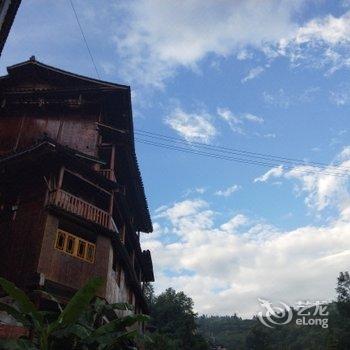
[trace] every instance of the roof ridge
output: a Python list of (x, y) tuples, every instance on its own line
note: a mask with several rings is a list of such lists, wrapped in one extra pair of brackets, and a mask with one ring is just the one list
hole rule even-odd
[(34, 56), (33, 56), (28, 60), (6, 67), (9, 75), (11, 71), (16, 69), (22, 66), (29, 65), (33, 65), (56, 72), (57, 73), (70, 76), (79, 79), (96, 84), (107, 86), (115, 88), (119, 88), (127, 90), (130, 90), (130, 86), (121, 84), (114, 83), (93, 78), (78, 74), (68, 71), (49, 65), (48, 65), (37, 60), (36, 60)]

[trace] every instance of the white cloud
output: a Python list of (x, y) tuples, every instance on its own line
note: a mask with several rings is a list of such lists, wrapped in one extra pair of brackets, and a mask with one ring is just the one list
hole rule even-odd
[(156, 209), (155, 208), (155, 213), (161, 212), (168, 208), (166, 205), (163, 205), (161, 206)]
[(280, 177), (284, 174), (283, 166), (281, 165), (271, 169), (261, 176), (254, 179), (254, 182), (266, 182), (271, 178)]
[(268, 134), (264, 134), (263, 137), (266, 138), (273, 138), (273, 139), (277, 137), (278, 136), (274, 133), (266, 133)]
[(244, 134), (245, 133), (242, 127), (241, 126), (243, 123), (242, 119), (232, 113), (229, 109), (225, 108), (218, 108), (217, 110), (217, 114), (224, 120), (228, 123), (231, 129), (235, 132), (240, 134)]
[(237, 60), (241, 60), (240, 61), (249, 59), (253, 58), (253, 54), (245, 49), (244, 49), (240, 51), (239, 51), (236, 56)]
[(313, 19), (298, 28), (292, 37), (286, 38), (282, 38), (277, 46), (269, 48), (275, 56), (284, 56), (289, 58), (294, 66), (298, 66), (301, 62), (304, 65), (316, 68), (326, 68), (326, 75), (334, 73), (337, 70), (350, 67), (350, 11), (338, 17), (332, 15), (328, 15)]
[[(185, 111), (181, 107), (176, 107), (165, 119), (165, 123), (169, 126), (189, 142), (196, 141), (207, 143), (214, 139), (218, 132), (213, 122), (212, 116), (204, 110), (190, 113)], [(264, 123), (264, 119), (262, 117), (247, 113), (234, 114), (229, 108), (217, 108), (217, 115), (230, 125), (231, 130), (242, 135), (246, 135), (246, 129), (247, 123), (254, 124), (260, 124)], [(268, 137), (273, 137), (271, 133)]]
[(319, 41), (330, 44), (334, 45), (343, 43), (349, 41), (350, 25), (349, 19), (350, 17), (350, 12), (348, 12), (343, 15), (339, 17), (335, 17), (332, 15), (328, 15), (322, 18), (318, 18), (310, 21), (304, 26), (298, 29), (295, 39), (294, 39), (297, 44), (301, 44), (308, 43), (312, 41)]
[(259, 117), (249, 113), (247, 113), (243, 115), (243, 118), (249, 121), (261, 124), (262, 122), (263, 124), (264, 120), (262, 117)]
[(181, 136), (185, 138), (188, 142), (194, 141), (198, 141), (207, 143), (211, 140), (216, 136), (217, 132), (214, 126), (211, 122), (211, 116), (205, 112), (193, 113), (188, 113), (184, 111), (178, 107), (173, 110), (167, 117), (164, 121)]
[(277, 134), (275, 133), (268, 133), (264, 134), (257, 132), (255, 132), (254, 135), (256, 135), (256, 136), (268, 139), (273, 139), (277, 138)]
[[(109, 1), (100, 1), (82, 2), (82, 19), (89, 31), (90, 40), (95, 46), (93, 51), (100, 52), (111, 46), (116, 48), (117, 55), (113, 61), (105, 62), (102, 57), (96, 57), (96, 62), (99, 69), (109, 75), (111, 74), (136, 87), (150, 86), (162, 88), (168, 78), (173, 77), (180, 67), (198, 72), (202, 61), (209, 56), (220, 63), (222, 59), (233, 58), (240, 60), (254, 59), (260, 67), (265, 67), (275, 58), (286, 57), (295, 67), (301, 64), (324, 69), (330, 73), (343, 67), (350, 68), (349, 41), (349, 25), (350, 11), (338, 16), (327, 15), (307, 21), (300, 21), (305, 17), (303, 11), (308, 0), (236, 0), (206, 0), (204, 5), (202, 0), (192, 0), (184, 2), (165, 0), (131, 0)], [(25, 18), (20, 15), (16, 23), (15, 36), (7, 42), (11, 50), (6, 50), (4, 58), (8, 64), (19, 59), (20, 56), (29, 57), (34, 48), (42, 60), (85, 74), (93, 74), (88, 56), (84, 58), (76, 56), (74, 60), (68, 60), (63, 49), (50, 45), (53, 37), (58, 41), (65, 33), (65, 48), (70, 49), (76, 48), (81, 39), (76, 29), (76, 24), (68, 7), (56, 1), (51, 4), (46, 16), (39, 16), (31, 5), (23, 5), (27, 14), (36, 19), (29, 34)], [(63, 17), (67, 18), (66, 22), (59, 21)], [(51, 13), (61, 14), (54, 18)]]
[(263, 99), (265, 103), (279, 107), (283, 108), (287, 108), (291, 105), (291, 100), (290, 95), (285, 93), (284, 89), (280, 88), (277, 92), (273, 93), (267, 92), (263, 92)]
[[(159, 227), (178, 238), (170, 244), (151, 234), (144, 238), (144, 246), (152, 249), (156, 275), (156, 290), (159, 292), (170, 286), (183, 291), (194, 299), (196, 309), (199, 313), (228, 315), (236, 312), (245, 317), (250, 317), (259, 311), (258, 297), (277, 302), (281, 300), (292, 305), (301, 300), (328, 300), (334, 298), (334, 289), (339, 271), (348, 269), (350, 254), (349, 244), (350, 236), (350, 216), (349, 179), (319, 173), (312, 175), (307, 173), (310, 169), (299, 167), (285, 172), (281, 167), (276, 167), (263, 180), (276, 176), (295, 181), (300, 185), (300, 194), (305, 196), (305, 203), (321, 211), (330, 206), (337, 211), (336, 216), (325, 224), (303, 226), (290, 230), (281, 230), (263, 220), (256, 220), (239, 213), (223, 223), (218, 223), (217, 219), (221, 215), (205, 201), (196, 199), (181, 201), (165, 207), (159, 212), (156, 218)], [(350, 167), (350, 146), (344, 149), (335, 160), (339, 162), (327, 167), (328, 172)], [(291, 217), (289, 213), (285, 218)]]
[(316, 167), (308, 166), (299, 166), (285, 173), (285, 177), (288, 179), (294, 179), (298, 181), (298, 184), (296, 188), (297, 191), (305, 193), (305, 202), (308, 207), (317, 211), (321, 211), (328, 207), (336, 207), (341, 210), (350, 203), (350, 197), (348, 189), (348, 185), (350, 174), (349, 170), (348, 172), (342, 171), (342, 168), (350, 168), (350, 159), (337, 166), (329, 166), (324, 170)]
[(198, 188), (194, 188), (186, 189), (188, 190), (184, 191), (184, 195), (182, 196), (187, 197), (193, 194), (203, 194), (208, 190), (204, 187), (196, 187)]
[(348, 84), (340, 84), (339, 86), (334, 89), (330, 91), (329, 96), (330, 101), (336, 105), (339, 106), (344, 106), (349, 104), (350, 102), (350, 85)]
[[(343, 161), (346, 160), (350, 159), (350, 146), (346, 146), (346, 148), (345, 146), (339, 155), (338, 158)], [(346, 132), (346, 130), (342, 130), (342, 132)]]
[[(304, 66), (326, 69), (327, 74), (331, 74), (339, 68), (350, 68), (350, 11), (339, 16), (327, 15), (298, 24), (296, 20), (307, 0), (286, 0), (282, 2), (274, 0), (259, 1), (255, 0), (221, 1), (207, 0), (203, 6), (203, 1), (193, 0), (183, 3), (164, 0), (123, 1), (123, 6), (117, 7), (128, 13), (123, 17), (128, 20), (115, 29), (115, 42), (122, 60), (121, 71), (128, 81), (159, 87), (163, 86), (166, 79), (175, 75), (178, 68), (183, 67), (196, 71), (200, 62), (210, 54), (220, 58), (235, 57), (239, 60), (253, 59), (253, 50), (262, 52), (265, 56), (267, 64), (278, 57), (286, 57), (294, 67), (298, 67), (302, 62)], [(263, 72), (265, 66), (261, 65), (250, 70), (242, 80), (243, 83), (254, 78)]]
[(234, 114), (231, 110), (227, 108), (223, 108), (219, 107), (218, 109), (217, 107), (217, 113), (219, 117), (226, 121), (229, 125), (232, 131), (243, 135), (247, 133), (246, 132), (244, 126), (245, 122), (248, 122), (261, 124), (264, 122), (264, 118), (248, 113), (238, 114)]
[[(274, 301), (282, 300), (293, 304), (300, 300), (324, 300), (334, 297), (334, 288), (338, 272), (347, 268), (350, 255), (348, 244), (350, 237), (350, 222), (339, 218), (325, 226), (306, 226), (283, 232), (272, 226), (261, 222), (254, 222), (240, 213), (218, 227), (215, 223), (215, 213), (206, 202), (196, 200), (176, 203), (163, 212), (161, 224), (178, 237), (176, 243), (167, 244), (149, 234), (143, 244), (147, 248), (152, 248), (157, 283), (155, 285), (157, 293), (170, 286), (183, 291), (194, 299), (196, 312), (225, 315), (237, 312), (242, 316), (249, 317), (260, 310), (257, 298), (264, 298)], [(168, 270), (173, 272), (170, 277)]]
[(250, 69), (247, 75), (242, 79), (241, 80), (242, 83), (245, 83), (250, 80), (255, 79), (255, 78), (263, 73), (265, 69), (261, 66), (257, 66), (257, 67)]
[(320, 91), (320, 87), (308, 87), (303, 91), (298, 93), (294, 93), (289, 91), (286, 91), (282, 88), (274, 92), (263, 92), (262, 96), (265, 103), (278, 107), (283, 108), (288, 108), (292, 105), (296, 105), (296, 104), (312, 102), (316, 94)]
[(205, 57), (209, 54), (225, 57), (232, 55), (238, 55), (241, 59), (248, 57), (246, 47), (260, 48), (264, 47), (266, 42), (278, 43), (281, 38), (287, 38), (298, 28), (292, 18), (305, 2), (305, 0), (285, 0), (282, 6), (279, 1), (273, 0), (260, 1), (256, 0), (240, 0), (236, 1), (224, 0), (219, 3), (215, 0), (193, 0), (179, 3), (175, 1), (161, 0), (141, 0), (137, 1), (124, 1), (122, 9), (128, 13), (124, 16), (127, 20), (116, 28), (115, 41), (119, 54), (123, 59), (121, 70), (127, 80), (159, 87), (163, 86), (164, 80), (174, 75), (177, 68), (183, 66), (192, 69)]
[(234, 193), (238, 191), (241, 187), (238, 185), (233, 185), (223, 190), (219, 190), (215, 192), (215, 195), (219, 196), (228, 197), (232, 195)]
[(249, 220), (245, 215), (239, 214), (230, 219), (229, 221), (225, 223), (220, 226), (220, 229), (226, 232), (231, 233), (235, 232), (236, 230), (237, 229), (242, 226), (248, 224)]
[(330, 94), (330, 98), (331, 102), (332, 102), (338, 106), (343, 106), (349, 103), (350, 101), (350, 96), (348, 91), (331, 91)]
[(349, 147), (345, 147), (336, 159), (341, 161), (325, 167), (320, 167), (309, 165), (301, 165), (293, 167), (291, 170), (285, 170), (280, 166), (273, 168), (261, 176), (255, 179), (254, 182), (265, 182), (273, 178), (283, 178), (296, 181), (295, 189), (297, 193), (305, 195), (305, 204), (311, 209), (317, 211), (321, 211), (327, 208), (337, 208), (341, 213), (348, 214), (346, 209), (350, 204), (349, 182), (350, 176), (350, 152)]
[(160, 214), (158, 213), (156, 217), (157, 218), (165, 217), (169, 218), (172, 222), (176, 222), (179, 219), (183, 217), (187, 217), (194, 214), (195, 213), (200, 209), (202, 209), (207, 206), (206, 202), (198, 199), (199, 200), (186, 200), (179, 203), (171, 207), (165, 206), (163, 210), (159, 210)]

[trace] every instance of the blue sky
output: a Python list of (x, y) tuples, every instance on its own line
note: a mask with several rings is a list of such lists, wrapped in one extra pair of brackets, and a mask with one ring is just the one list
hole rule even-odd
[[(277, 301), (320, 300), (332, 298), (337, 274), (349, 266), (350, 199), (346, 167), (350, 167), (349, 129), (350, 83), (350, 1), (297, 0), (187, 1), (148, 0), (128, 1), (75, 1), (75, 6), (102, 79), (132, 85), (135, 128), (181, 138), (192, 148), (196, 142), (328, 164), (326, 171), (303, 164), (287, 169), (282, 162), (267, 168), (188, 154), (137, 143), (137, 152), (156, 231), (144, 238), (144, 246), (152, 249), (157, 281), (155, 285), (158, 292), (169, 286), (183, 290), (194, 298), (196, 311), (212, 314), (239, 313), (246, 317), (257, 311), (259, 297)], [(22, 4), (0, 61), (1, 73), (6, 73), (6, 66), (26, 60), (32, 55), (42, 62), (76, 73), (97, 77), (68, 0), (49, 1), (39, 0), (25, 0)], [(341, 171), (342, 177), (329, 175)]]

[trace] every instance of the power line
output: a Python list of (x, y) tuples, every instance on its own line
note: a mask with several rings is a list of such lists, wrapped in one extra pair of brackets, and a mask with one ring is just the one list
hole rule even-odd
[[(140, 139), (136, 139), (137, 142), (144, 144), (166, 149), (203, 156), (230, 161), (241, 163), (266, 167), (273, 167), (280, 166), (282, 163), (267, 163), (246, 159), (232, 157), (216, 154), (199, 151), (192, 149), (175, 146), (154, 142), (147, 140)], [(339, 172), (335, 173), (323, 171), (317, 169), (303, 170), (300, 169), (295, 171), (298, 173), (313, 174), (321, 174), (339, 177), (344, 177), (349, 176), (345, 173), (341, 173)], [(293, 169), (293, 167), (289, 166), (284, 166), (285, 169)]]
[[(167, 142), (174, 143), (179, 143), (182, 145), (191, 146), (191, 148), (187, 148), (166, 144), (157, 143), (152, 141), (141, 139), (136, 139), (138, 142), (150, 145), (198, 155), (227, 160), (243, 163), (268, 167), (281, 165), (281, 163), (287, 163), (288, 165), (283, 167), (290, 169), (294, 168), (289, 165), (300, 166), (316, 166), (324, 169), (329, 167), (329, 165), (324, 163), (311, 161), (306, 161), (294, 158), (283, 157), (274, 155), (248, 151), (240, 149), (219, 146), (198, 142), (189, 142), (183, 139), (160, 134), (148, 131), (135, 129), (135, 133), (144, 137), (150, 137)], [(98, 78), (101, 79), (91, 51), (72, 0), (69, 0), (82, 36)], [(338, 167), (341, 169), (334, 169), (335, 173), (326, 172), (319, 169), (315, 170), (305, 171), (300, 170), (300, 172), (309, 173), (321, 173), (336, 176), (347, 176), (350, 174), (342, 173), (341, 170), (350, 171), (350, 168)], [(220, 153), (232, 154), (238, 156), (242, 156), (246, 158), (239, 158), (226, 156)], [(218, 154), (207, 152), (207, 150), (212, 151), (219, 152)], [(264, 161), (271, 162), (279, 162), (277, 163), (267, 163)]]
[[(223, 153), (232, 154), (241, 156), (248, 157), (270, 161), (274, 161), (285, 162), (294, 164), (298, 164), (296, 160), (285, 160), (286, 158), (279, 157), (270, 155), (263, 155), (259, 153), (256, 153), (223, 147), (206, 144), (198, 142), (188, 142), (182, 139), (175, 138), (163, 135), (151, 133), (149, 133), (153, 135), (146, 135), (150, 132), (143, 132), (135, 131), (135, 134), (145, 137), (150, 137), (153, 139), (155, 138), (163, 141), (177, 143), (191, 147), (192, 149), (201, 148), (206, 150), (215, 151)], [(303, 165), (306, 165), (306, 163), (302, 161), (298, 161)]]
[[(281, 165), (281, 163), (286, 163), (295, 166), (316, 166), (319, 168), (325, 168), (329, 173), (329, 165), (324, 163), (318, 162), (300, 160), (300, 159), (277, 156), (269, 154), (265, 154), (256, 152), (252, 152), (244, 150), (232, 148), (217, 146), (212, 145), (199, 142), (188, 142), (185, 140), (178, 138), (142, 130), (135, 130), (135, 134), (140, 136), (152, 138), (152, 142), (155, 138), (156, 139), (167, 142), (172, 143), (189, 146), (193, 150), (198, 150), (213, 151), (221, 153), (230, 154), (247, 158), (247, 160), (251, 159), (261, 161), (278, 162), (278, 164), (269, 164), (272, 165)], [(341, 172), (342, 170), (346, 171), (350, 171), (350, 168), (342, 167), (342, 166), (337, 169), (333, 169), (333, 174), (346, 174)]]
[(73, 3), (73, 0), (69, 0), (71, 6), (73, 11), (78, 25), (82, 36), (93, 65), (98, 78), (101, 79), (96, 65), (91, 51), (85, 35), (82, 27), (80, 21)]
[[(240, 149), (225, 147), (221, 146), (217, 146), (200, 142), (188, 142), (185, 140), (180, 138), (168, 136), (157, 133), (141, 130), (135, 130), (135, 134), (139, 134), (143, 136), (162, 139), (166, 141), (177, 143), (185, 144), (191, 146), (198, 146), (209, 149), (225, 153), (237, 154), (238, 155), (250, 156), (254, 158), (258, 158), (268, 160), (278, 161), (285, 162), (298, 165), (313, 165), (321, 167), (329, 167), (329, 165), (324, 163), (311, 161), (307, 161), (294, 158), (291, 158), (261, 153), (248, 151)], [(350, 171), (350, 168), (341, 167), (342, 169)], [(335, 163), (334, 165), (340, 165)]]
[[(160, 134), (143, 130), (135, 130), (135, 133), (144, 137), (150, 137), (167, 142), (183, 145), (191, 146), (191, 148), (180, 147), (172, 145), (157, 143), (152, 141), (141, 139), (136, 139), (138, 142), (163, 148), (205, 156), (255, 165), (268, 166), (268, 167), (281, 165), (281, 163), (286, 163), (290, 165), (283, 164), (286, 169), (294, 169), (290, 166), (317, 166), (318, 170), (302, 171), (299, 172), (314, 173), (321, 173), (319, 168), (327, 169), (327, 172), (323, 171), (322, 172), (324, 174), (335, 176), (347, 176), (350, 174), (342, 173), (341, 170), (350, 171), (350, 168), (345, 168), (341, 166), (332, 173), (328, 172), (329, 165), (324, 163), (311, 161), (306, 161), (294, 158), (283, 157), (274, 155), (248, 151), (240, 149), (219, 146), (198, 142), (189, 142), (183, 139)], [(69, 1), (74, 14), (83, 39), (98, 78), (101, 79), (95, 62), (87, 40), (82, 27), (76, 10), (72, 0)], [(230, 157), (220, 153), (231, 154), (245, 158)], [(219, 152), (218, 154), (207, 152), (207, 150), (213, 152)], [(279, 162), (277, 163), (265, 163), (268, 162)], [(340, 164), (334, 164), (335, 166)]]
[[(136, 141), (140, 143), (166, 149), (202, 156), (230, 161), (247, 164), (266, 167), (273, 167), (280, 166), (281, 163), (264, 162), (252, 159), (246, 158), (239, 158), (225, 155), (221, 154), (217, 154), (196, 149), (177, 146), (175, 145), (171, 145), (143, 139), (136, 138)], [(312, 174), (321, 174), (339, 177), (345, 177), (349, 175), (341, 172), (333, 172), (322, 170), (316, 169), (304, 170), (300, 169), (295, 171), (299, 173)], [(285, 166), (284, 164), (284, 169), (293, 169), (293, 167), (289, 165)]]

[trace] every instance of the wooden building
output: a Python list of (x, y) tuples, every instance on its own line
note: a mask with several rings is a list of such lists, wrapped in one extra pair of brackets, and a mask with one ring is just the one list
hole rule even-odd
[(140, 244), (140, 232), (152, 232), (152, 225), (135, 152), (130, 90), (128, 86), (109, 83), (77, 75), (40, 63), (33, 57), (28, 61), (8, 67), (8, 74), (0, 79), (0, 276), (7, 278), (26, 290), (42, 288), (57, 295), (63, 300), (68, 298), (92, 276), (102, 276), (106, 282), (99, 296), (110, 302), (128, 302), (134, 306), (136, 312), (148, 313), (147, 305), (143, 295), (143, 284), (154, 280), (151, 255), (149, 251), (142, 251)]
[(0, 57), (2, 52), (2, 51), (13, 23), (14, 20), (18, 9), (21, 3), (21, 0), (0, 0)]

